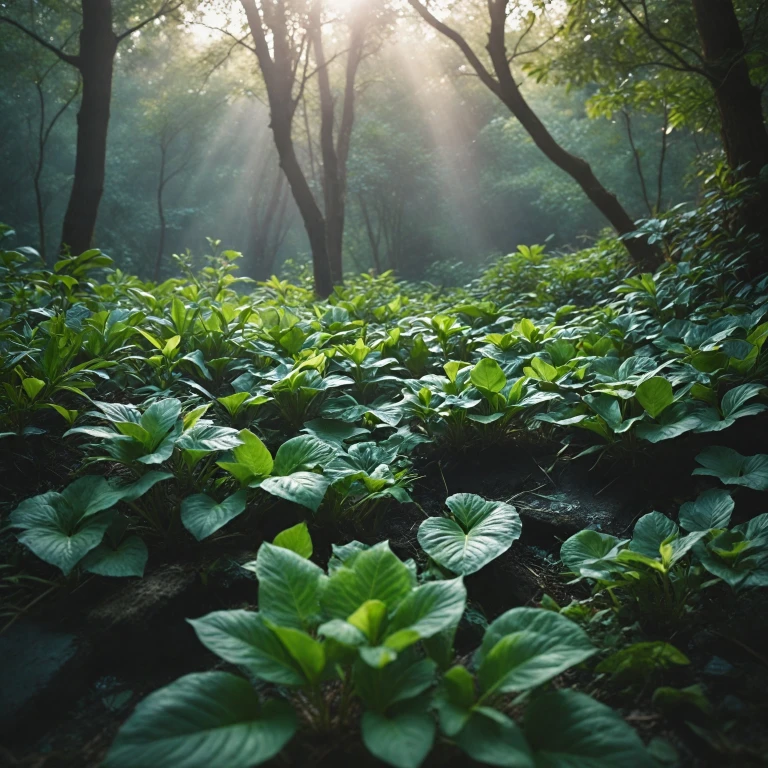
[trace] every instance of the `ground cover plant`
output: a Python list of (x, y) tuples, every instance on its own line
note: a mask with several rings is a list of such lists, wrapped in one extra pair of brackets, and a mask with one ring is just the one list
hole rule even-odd
[[(768, 672), (758, 641), (768, 585), (768, 456), (761, 451), (768, 395), (768, 278), (752, 271), (760, 240), (716, 225), (723, 216), (723, 192), (711, 193), (695, 212), (644, 224), (664, 228), (669, 258), (652, 273), (628, 264), (617, 241), (605, 241), (581, 263), (537, 247), (518, 249), (462, 289), (400, 282), (390, 273), (351, 279), (319, 303), (308, 283), (238, 278), (239, 254), (213, 241), (203, 269), (156, 284), (123, 273), (99, 250), (62, 258), (48, 270), (32, 250), (13, 246), (9, 229), (0, 245), (0, 451), (3, 469), (3, 623), (9, 635), (58, 601), (75, 612), (149, 584), (170, 563), (193, 574), (198, 595), (167, 621), (204, 660), (137, 682), (99, 730), (93, 763), (109, 766), (251, 766), (277, 759), (357, 759), (406, 768), (428, 765), (570, 766), (695, 765), (713, 751), (723, 763), (760, 760), (766, 743), (757, 688)], [(561, 483), (588, 483), (599, 482), (590, 503), (614, 483), (630, 518), (576, 516)], [(724, 604), (752, 623), (742, 639), (725, 632)], [(734, 662), (706, 650), (716, 635), (742, 653)], [(164, 643), (158, 630), (146, 630), (143, 642)], [(514, 482), (509, 479), (521, 465), (532, 471)]]

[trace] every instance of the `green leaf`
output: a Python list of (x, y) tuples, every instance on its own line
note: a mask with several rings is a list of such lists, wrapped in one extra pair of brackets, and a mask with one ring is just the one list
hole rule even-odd
[(245, 667), (257, 678), (279, 685), (302, 686), (305, 680), (302, 672), (283, 644), (259, 613), (245, 610), (224, 610), (210, 613), (198, 619), (188, 619), (199, 639), (208, 649), (229, 663)]
[(679, 534), (678, 526), (669, 518), (658, 512), (654, 511), (643, 516), (638, 520), (635, 526), (632, 539), (629, 546), (631, 550), (638, 552), (651, 558), (659, 557), (661, 544), (668, 538)]
[(582, 693), (566, 690), (544, 693), (533, 699), (526, 709), (524, 725), (524, 733), (534, 754), (536, 768), (644, 768), (655, 768), (656, 763), (646, 751), (641, 740), (632, 728), (611, 708)]
[(532, 755), (522, 731), (510, 718), (494, 709), (480, 706), (473, 711), (467, 723), (456, 738), (456, 742), (466, 754), (479, 763), (506, 768), (534, 768), (539, 764), (534, 762)]
[(726, 393), (721, 402), (721, 409), (725, 418), (734, 417), (744, 403), (756, 396), (766, 389), (765, 385), (753, 383), (755, 384), (746, 384), (733, 388)]
[(723, 489), (712, 489), (701, 493), (695, 501), (685, 503), (680, 507), (679, 518), (681, 527), (689, 532), (728, 528), (735, 504), (729, 492)]
[(22, 386), (30, 401), (34, 401), (36, 397), (45, 386), (45, 382), (36, 378), (29, 377), (22, 380)]
[(415, 578), (411, 571), (389, 548), (388, 542), (384, 541), (356, 555), (349, 566), (345, 564), (334, 572), (329, 578), (320, 597), (321, 605), (326, 613), (332, 618), (346, 619), (368, 600), (380, 600), (386, 604), (389, 610), (393, 611), (414, 586)]
[(275, 457), (273, 471), (275, 475), (285, 476), (300, 471), (310, 471), (319, 465), (325, 464), (335, 453), (335, 449), (330, 445), (310, 435), (303, 435), (291, 439), (283, 443), (278, 450)]
[(181, 403), (178, 399), (172, 398), (158, 401), (150, 405), (141, 417), (141, 426), (149, 432), (152, 437), (154, 446), (157, 446), (179, 418), (181, 411)]
[(561, 559), (568, 570), (585, 577), (599, 579), (606, 578), (615, 567), (611, 562), (616, 556), (625, 542), (611, 535), (586, 529), (575, 534), (563, 543), (560, 552)]
[(272, 541), (275, 546), (281, 547), (292, 551), (304, 558), (310, 558), (313, 553), (313, 543), (306, 523), (302, 522), (279, 533)]
[(267, 761), (279, 753), (295, 734), (297, 727), (296, 717), (288, 702), (276, 700), (262, 704), (255, 690), (246, 680), (226, 672), (207, 672), (187, 675), (144, 698), (120, 730), (106, 758), (103, 768), (136, 768), (140, 766), (172, 766), (176, 768), (251, 768)]
[(494, 360), (489, 358), (484, 358), (477, 363), (473, 368), (470, 375), (470, 379), (473, 385), (479, 389), (495, 393), (501, 392), (506, 384), (506, 377), (498, 363)]
[(456, 494), (446, 499), (446, 504), (450, 509), (455, 519), (433, 517), (422, 522), (418, 534), (419, 544), (430, 557), (442, 566), (458, 574), (468, 575), (477, 571), (506, 551), (521, 534), (522, 524), (515, 508), (502, 502), (487, 501), (474, 494)]
[(768, 454), (759, 454), (748, 457), (743, 456), (733, 449), (721, 446), (710, 446), (697, 456), (696, 460), (701, 466), (693, 471), (693, 475), (707, 475), (719, 478), (723, 483), (739, 485), (758, 490), (768, 490)]
[(88, 475), (75, 481), (62, 491), (61, 496), (72, 509), (80, 513), (84, 518), (112, 507), (121, 499), (124, 498), (123, 492), (128, 492), (129, 486), (122, 489), (114, 488), (103, 476)]
[(111, 577), (143, 577), (148, 555), (148, 551), (146, 545), (138, 536), (133, 535), (126, 538), (115, 549), (104, 541), (86, 555), (82, 562), (82, 566), (86, 571), (99, 575)]
[(316, 685), (322, 677), (326, 661), (324, 646), (304, 631), (288, 627), (282, 627), (272, 624), (270, 627), (299, 667), (308, 685)]
[(654, 419), (670, 405), (674, 402), (674, 395), (672, 386), (669, 381), (661, 377), (656, 376), (642, 382), (638, 387), (636, 391), (636, 395), (637, 399), (649, 415)]
[(434, 662), (428, 659), (413, 660), (412, 656), (406, 653), (400, 656), (391, 663), (380, 668), (358, 659), (353, 670), (353, 679), (356, 691), (368, 710), (384, 713), (395, 704), (415, 698), (433, 686), (436, 666)]
[(318, 592), (322, 570), (304, 557), (288, 549), (264, 542), (260, 547), (254, 569), (259, 581), (259, 590), (258, 595), (260, 612), (266, 618), (280, 625), (300, 629), (310, 629), (318, 624), (319, 616)]
[(521, 607), (508, 611), (491, 623), (484, 636), (482, 644), (475, 657), (480, 687), (484, 693), (495, 693), (522, 692), (542, 684), (595, 654), (597, 650), (592, 644), (586, 634), (578, 625), (561, 615), (547, 610)]
[(422, 702), (404, 702), (387, 713), (380, 713), (368, 711), (363, 714), (361, 721), (361, 736), (366, 747), (375, 757), (396, 768), (418, 768), (429, 753), (434, 742), (435, 732), (434, 720)]
[(391, 619), (384, 644), (399, 652), (416, 641), (432, 637), (440, 632), (458, 625), (466, 607), (466, 590), (463, 583), (463, 578), (427, 583), (411, 591), (400, 604)]
[(638, 678), (651, 674), (658, 670), (665, 669), (675, 665), (686, 665), (690, 663), (687, 657), (676, 648), (668, 643), (660, 641), (637, 642), (612, 654), (598, 664), (595, 670), (598, 673), (607, 673), (616, 676), (620, 675), (625, 678), (629, 675)]
[(185, 499), (181, 505), (181, 519), (185, 528), (199, 541), (211, 535), (242, 513), (246, 509), (247, 491), (241, 490), (230, 496), (219, 504), (213, 499), (205, 494), (196, 494)]
[(47, 504), (38, 507), (36, 520), (34, 526), (28, 527), (19, 537), (19, 541), (44, 561), (59, 568), (67, 576), (84, 556), (99, 545), (112, 520), (112, 514), (102, 513), (86, 517), (70, 507), (59, 502), (55, 507)]
[(268, 477), (261, 483), (260, 487), (270, 494), (305, 507), (314, 512), (318, 509), (330, 484), (330, 480), (322, 475), (311, 472), (302, 471), (286, 476)]
[(215, 426), (199, 423), (188, 430), (187, 429), (175, 443), (182, 450), (211, 452), (218, 451), (224, 451), (240, 447), (241, 440), (237, 431), (229, 427)]
[(236, 462), (245, 465), (254, 476), (268, 476), (273, 470), (273, 460), (271, 454), (262, 441), (248, 429), (243, 429), (237, 434), (243, 444), (233, 449), (233, 454)]

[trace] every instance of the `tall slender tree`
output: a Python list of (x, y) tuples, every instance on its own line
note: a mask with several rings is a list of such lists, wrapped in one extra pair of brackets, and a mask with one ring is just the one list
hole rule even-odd
[[(521, 52), (516, 49), (509, 52), (506, 41), (507, 22), (510, 11), (510, 0), (487, 0), (487, 10), (489, 21), (488, 42), (486, 47), (490, 60), (490, 68), (485, 65), (478, 54), (462, 34), (439, 18), (420, 0), (407, 1), (428, 24), (458, 47), (480, 80), (512, 113), (546, 157), (577, 182), (587, 196), (620, 235), (627, 235), (636, 230), (634, 221), (616, 197), (598, 180), (587, 161), (565, 149), (546, 128), (522, 94), (511, 68), (513, 62)], [(644, 238), (632, 238), (624, 242), (632, 259), (643, 267), (651, 267), (658, 263), (659, 257), (655, 250)]]
[(61, 242), (61, 251), (79, 255), (91, 246), (104, 184), (114, 62), (119, 44), (151, 22), (164, 16), (181, 7), (183, 0), (162, 0), (153, 12), (120, 32), (114, 31), (112, 0), (80, 0), (82, 22), (79, 33), (79, 47), (77, 53), (69, 53), (15, 18), (7, 15), (0, 15), (0, 22), (15, 27), (63, 61), (77, 69), (81, 77), (82, 93), (77, 119), (76, 159), (72, 187), (64, 219)]

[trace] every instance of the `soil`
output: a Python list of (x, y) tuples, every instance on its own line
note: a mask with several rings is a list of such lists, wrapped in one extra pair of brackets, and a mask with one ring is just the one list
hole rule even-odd
[[(238, 565), (253, 559), (260, 543), (299, 520), (295, 508), (278, 504), (266, 516), (255, 513), (241, 517), (226, 535), (205, 545), (190, 543), (172, 550), (153, 549), (144, 580), (113, 580), (91, 577), (40, 600), (0, 635), (0, 766), (96, 768), (122, 722), (141, 698), (185, 673), (226, 667), (200, 644), (186, 619), (224, 608), (256, 608), (256, 581)], [(325, 565), (333, 544), (358, 539), (371, 543), (387, 538), (397, 555), (426, 563), (415, 536), (425, 515), (439, 514), (447, 494), (469, 492), (515, 504), (523, 520), (523, 534), (510, 550), (466, 581), (470, 609), (457, 634), (457, 653), (466, 657), (478, 645), (486, 623), (513, 606), (538, 605), (545, 593), (562, 605), (589, 596), (585, 586), (567, 584), (556, 561), (561, 542), (584, 527), (626, 536), (639, 516), (654, 509), (673, 515), (681, 504), (712, 483), (691, 475), (700, 440), (675, 440), (631, 461), (602, 459), (590, 470), (596, 458), (555, 462), (555, 450), (545, 445), (510, 445), (425, 460), (418, 465), (413, 505), (391, 505), (360, 528), (312, 529), (316, 562)], [(554, 683), (584, 690), (620, 710), (661, 758), (673, 748), (682, 766), (758, 766), (768, 751), (768, 667), (764, 639), (768, 634), (768, 597), (765, 590), (735, 597), (725, 586), (710, 589), (694, 618), (668, 640), (690, 657), (690, 664), (632, 684), (616, 684), (588, 670), (572, 670)], [(380, 765), (360, 745), (356, 729), (341, 728), (325, 738), (309, 734), (296, 739), (272, 764), (309, 766)], [(35, 477), (18, 475), (33, 457), (20, 456), (0, 480), (12, 499), (63, 485), (68, 457), (42, 453), (47, 460)], [(699, 684), (714, 706), (710, 714), (684, 709), (665, 717), (650, 699), (658, 685), (682, 687)], [(717, 444), (731, 444), (744, 454), (759, 452), (753, 425), (749, 434), (730, 429)], [(437, 745), (426, 766), (465, 766), (468, 760), (448, 746)], [(739, 488), (737, 506), (740, 519), (762, 512), (762, 495)], [(50, 576), (33, 557), (12, 549), (29, 573)], [(1, 545), (10, 552), (9, 536)]]

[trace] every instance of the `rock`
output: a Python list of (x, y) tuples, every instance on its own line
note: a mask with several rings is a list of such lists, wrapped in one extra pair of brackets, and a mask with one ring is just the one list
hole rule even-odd
[(32, 621), (21, 620), (14, 624), (7, 632), (0, 636), (0, 712), (0, 731), (5, 731), (12, 726), (23, 708), (34, 700), (36, 696), (48, 688), (67, 663), (74, 657), (78, 649), (75, 635), (54, 630)]

